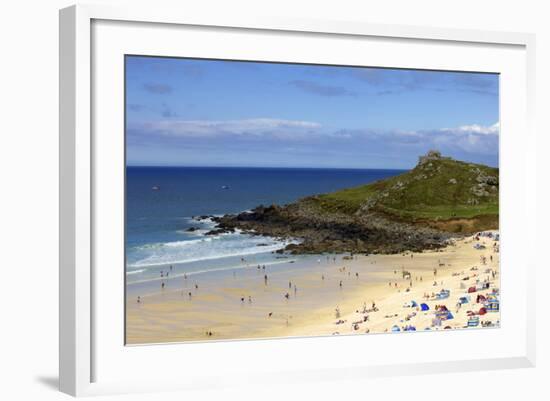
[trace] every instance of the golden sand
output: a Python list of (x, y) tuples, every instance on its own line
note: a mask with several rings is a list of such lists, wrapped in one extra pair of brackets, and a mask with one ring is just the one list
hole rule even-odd
[[(279, 271), (275, 268), (268, 268), (269, 283), (264, 282), (264, 271), (258, 271), (253, 267), (222, 280), (179, 279), (168, 284), (164, 290), (154, 294), (142, 296), (138, 304), (134, 296), (127, 298), (127, 344), (132, 344), (303, 336), (381, 333), (412, 326), (419, 330), (436, 330), (465, 328), (469, 319), (468, 311), (478, 312), (484, 305), (475, 301), (478, 294), (486, 295), (499, 288), (499, 263), (498, 242), (486, 237), (476, 238), (470, 237), (458, 241), (442, 250), (411, 254), (356, 256), (351, 260), (333, 259), (325, 256), (312, 260), (312, 266), (306, 269)], [(433, 325), (435, 305), (445, 305), (455, 318), (441, 321), (441, 325)], [(499, 312), (490, 312), (479, 317), (480, 322), (499, 325)], [(487, 282), (490, 287), (467, 295), (468, 288)], [(447, 299), (435, 299), (434, 295), (444, 289), (451, 291)], [(457, 303), (462, 296), (469, 296), (470, 302), (458, 308)], [(425, 302), (431, 310), (421, 311), (419, 305)], [(484, 245), (486, 249), (474, 249), (476, 243)], [(411, 300), (416, 301), (418, 307), (409, 307)], [(411, 273), (405, 278), (403, 272)]]

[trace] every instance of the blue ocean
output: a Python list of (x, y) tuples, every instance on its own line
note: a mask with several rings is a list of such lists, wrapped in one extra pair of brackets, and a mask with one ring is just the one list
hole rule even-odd
[(177, 268), (178, 274), (194, 274), (236, 268), (245, 257), (251, 263), (276, 264), (280, 262), (279, 257), (273, 252), (289, 243), (272, 238), (248, 235), (239, 232), (219, 235), (204, 235), (215, 226), (209, 219), (196, 219), (200, 216), (243, 212), (259, 205), (286, 204), (307, 196), (369, 183), (402, 173), (402, 170), (314, 169), (276, 168), (126, 167), (126, 270), (128, 283), (154, 280), (160, 277), (159, 273)]

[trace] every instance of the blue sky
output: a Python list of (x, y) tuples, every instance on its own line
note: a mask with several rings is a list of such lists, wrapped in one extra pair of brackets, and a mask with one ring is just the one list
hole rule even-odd
[(499, 133), (498, 75), (491, 74), (266, 63), (126, 56), (127, 165), (298, 167), (355, 168), (411, 168), (417, 163), (418, 156), (430, 149), (438, 149), (444, 154), (463, 160), (497, 166)]

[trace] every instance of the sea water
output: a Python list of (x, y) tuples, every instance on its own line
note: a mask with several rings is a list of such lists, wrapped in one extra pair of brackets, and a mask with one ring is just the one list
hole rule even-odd
[(259, 205), (288, 204), (306, 196), (334, 191), (345, 188), (366, 184), (402, 173), (402, 170), (363, 169), (232, 168), (206, 167), (126, 167), (126, 277), (128, 285), (162, 280), (169, 273), (173, 277), (177, 275), (206, 275), (227, 274), (230, 270), (260, 265), (287, 266), (295, 261), (299, 262), (300, 257), (282, 255), (275, 252), (294, 240), (250, 235), (239, 232), (216, 235), (205, 235), (216, 226), (210, 219), (200, 219), (200, 216), (210, 216), (247, 211)]

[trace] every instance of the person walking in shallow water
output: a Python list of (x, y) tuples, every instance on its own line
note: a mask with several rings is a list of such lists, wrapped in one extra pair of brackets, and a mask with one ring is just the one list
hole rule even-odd
[(264, 275), (264, 285), (267, 285), (268, 281), (268, 276), (266, 275)]

